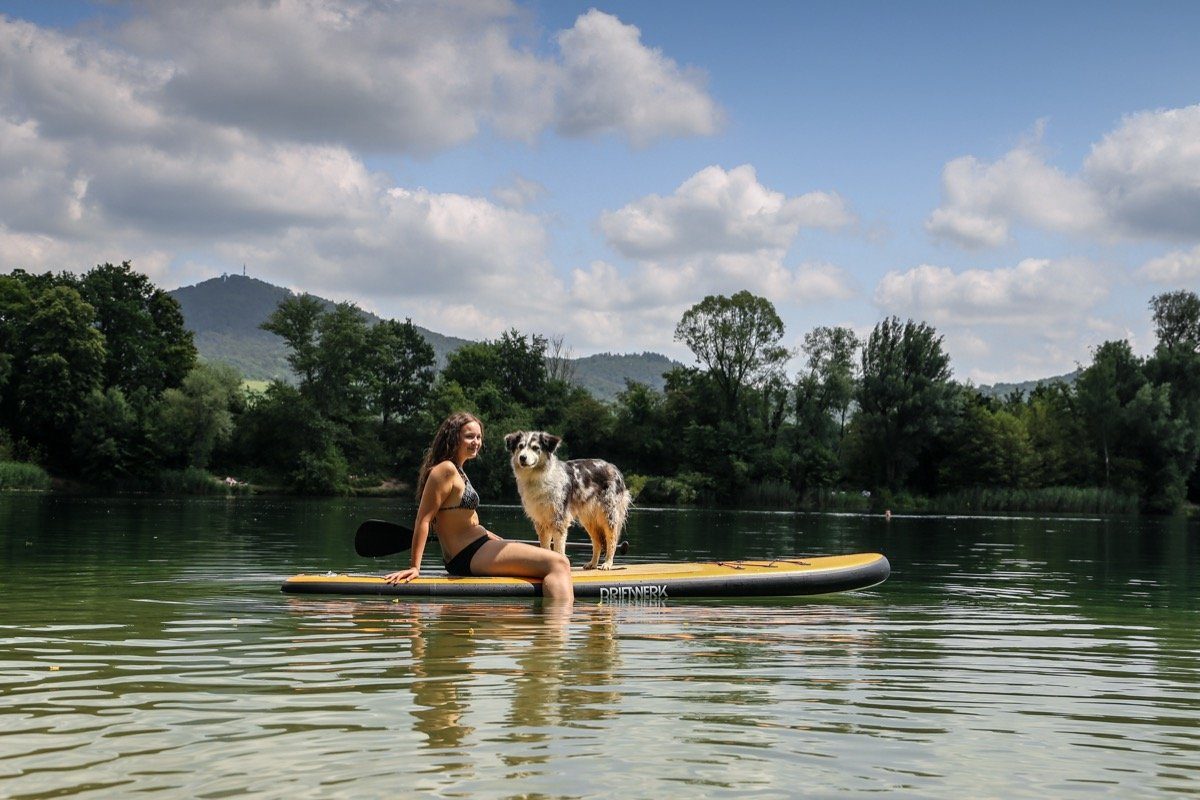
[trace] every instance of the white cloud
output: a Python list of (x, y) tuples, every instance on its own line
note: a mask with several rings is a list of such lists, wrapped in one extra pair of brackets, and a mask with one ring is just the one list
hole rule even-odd
[(837, 194), (814, 192), (790, 198), (761, 184), (752, 165), (743, 165), (728, 171), (718, 166), (705, 167), (687, 180), (669, 197), (649, 196), (602, 216), (600, 226), (610, 245), (627, 257), (643, 259), (654, 258), (682, 258), (701, 254), (752, 253), (757, 251), (786, 249), (803, 228), (837, 229), (852, 224), (856, 219)]
[(641, 44), (640, 30), (594, 8), (578, 18), (574, 26), (557, 37), (563, 60), (563, 86), (557, 111), (558, 131), (571, 136), (585, 136), (614, 131), (624, 133), (634, 144), (643, 145), (666, 136), (708, 135), (716, 132), (722, 115), (705, 90), (699, 73), (681, 70), (672, 59)]
[[(849, 276), (839, 267), (827, 263), (805, 262), (792, 266), (786, 264), (787, 251), (805, 228), (838, 229), (852, 224), (857, 220), (838, 195), (819, 191), (792, 198), (761, 185), (752, 166), (745, 165), (729, 170), (713, 165), (697, 172), (667, 197), (652, 195), (637, 200), (616, 211), (603, 214), (599, 226), (612, 248), (635, 263), (626, 273), (606, 262), (595, 262), (586, 269), (574, 269), (571, 278), (571, 301), (593, 315), (579, 318), (599, 331), (611, 328), (640, 331), (669, 353), (673, 352), (669, 336), (685, 309), (709, 294), (732, 294), (743, 289), (767, 298), (782, 309), (851, 297), (856, 293)], [(653, 318), (662, 329), (646, 325)]]
[(157, 2), (143, 6), (121, 32), (121, 42), (133, 52), (161, 59), (167, 72), (160, 88), (164, 103), (185, 115), (281, 139), (320, 143), (336, 142), (372, 151), (429, 154), (470, 141), (486, 126), (504, 136), (529, 141), (551, 127), (568, 136), (618, 135), (639, 146), (664, 137), (703, 135), (714, 133), (721, 115), (698, 75), (641, 43), (639, 29), (594, 9), (580, 16), (573, 27), (557, 34), (558, 57), (538, 55), (521, 42), (527, 29), (526, 14), (508, 0), (450, 3), (425, 1), (385, 4), (351, 0), (280, 0), (270, 3)]
[(969, 156), (956, 159), (945, 165), (942, 178), (944, 202), (927, 220), (926, 229), (935, 236), (952, 240), (966, 247), (995, 247), (1008, 241), (1010, 224), (1021, 222), (1060, 232), (1078, 234), (1101, 229), (1104, 218), (1097, 196), (1083, 182), (1047, 165), (1032, 148), (1024, 146), (1011, 152), (998, 162), (986, 165)]
[(1189, 250), (1178, 250), (1148, 261), (1138, 269), (1137, 274), (1140, 278), (1157, 284), (1175, 286), (1191, 286), (1200, 284), (1200, 244)]
[(972, 269), (957, 273), (948, 268), (931, 265), (921, 265), (905, 272), (891, 271), (882, 278), (874, 294), (874, 302), (887, 312), (908, 316), (936, 324), (1001, 324), (1015, 326), (1052, 324), (1066, 320), (1081, 320), (1086, 312), (1107, 296), (1107, 282), (1100, 269), (1083, 260), (1024, 259), (1014, 267), (991, 270)]
[(222, 246), (219, 251), (228, 261), (254, 263), (259, 271), (282, 277), (311, 291), (352, 291), (375, 300), (397, 302), (409, 297), (422, 298), (423, 304), (442, 295), (457, 304), (472, 304), (519, 313), (536, 307), (540, 301), (528, 288), (532, 284), (551, 294), (563, 290), (544, 253), (546, 242), (545, 231), (537, 217), (470, 196), (393, 188), (361, 211), (361, 216), (338, 225), (293, 227), (281, 238), (265, 237)]
[(1183, 108), (1143, 112), (1126, 117), (1118, 128), (1093, 147), (1084, 165), (1084, 178), (1104, 199), (1113, 221), (1128, 235), (1142, 237), (1193, 240), (1200, 238), (1200, 104)]
[(1041, 126), (1030, 141), (1022, 144), (997, 161), (988, 164), (968, 155), (949, 162), (942, 171), (943, 202), (926, 220), (926, 228), (932, 235), (969, 247), (994, 247), (1009, 241), (1011, 226), (1022, 224), (1050, 232), (1109, 240), (1119, 238), (1186, 240), (1200, 237), (1200, 104), (1183, 108), (1144, 112), (1124, 118), (1119, 127), (1094, 145), (1079, 174), (1073, 176), (1048, 164), (1040, 151)]
[(572, 269), (570, 297), (573, 302), (588, 310), (613, 310), (629, 306), (633, 299), (633, 292), (629, 284), (614, 265), (601, 261), (595, 261), (586, 269)]
[(516, 47), (512, 41), (519, 14), (510, 2), (374, 4), (355, 0), (280, 0), (270, 3), (219, 3), (159, 2), (145, 5), (123, 31), (122, 42), (134, 52), (158, 55), (170, 64), (171, 72), (161, 89), (164, 102), (185, 115), (282, 139), (322, 143), (337, 142), (374, 151), (430, 153), (471, 140), (486, 123), (506, 134), (528, 138), (550, 122), (557, 66)]

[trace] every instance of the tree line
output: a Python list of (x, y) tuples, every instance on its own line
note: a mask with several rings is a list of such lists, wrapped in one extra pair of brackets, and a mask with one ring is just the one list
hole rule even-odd
[[(1151, 356), (1139, 358), (1126, 340), (1102, 343), (1073, 385), (1058, 383), (995, 400), (953, 379), (941, 336), (929, 324), (889, 317), (862, 339), (847, 327), (817, 327), (805, 335), (799, 354), (783, 346), (785, 328), (770, 301), (747, 292), (707, 297), (683, 313), (674, 334), (696, 356), (696, 365), (667, 371), (662, 392), (631, 381), (613, 402), (603, 403), (573, 383), (561, 343), (510, 329), (495, 339), (462, 346), (439, 371), (433, 351), (410, 321), (371, 324), (353, 303), (327, 309), (307, 294), (286, 299), (262, 326), (285, 341), (295, 382), (273, 381), (263, 391), (248, 391), (236, 369), (199, 361), (176, 301), (126, 264), (99, 266), (83, 275), (16, 272), (0, 277), (0, 486), (6, 463), (37, 464), (56, 477), (104, 487), (151, 490), (216, 490), (225, 474), (255, 486), (318, 494), (404, 489), (435, 426), (450, 410), (469, 409), (486, 421), (485, 448), (471, 476), (484, 495), (501, 501), (516, 496), (501, 436), (519, 428), (548, 429), (565, 436), (564, 455), (607, 458), (622, 467), (642, 504), (687, 503), (789, 507), (1171, 511), (1200, 496), (1200, 298), (1188, 291), (1161, 294), (1149, 302), (1158, 341)], [(795, 375), (787, 371), (798, 355), (803, 366)]]

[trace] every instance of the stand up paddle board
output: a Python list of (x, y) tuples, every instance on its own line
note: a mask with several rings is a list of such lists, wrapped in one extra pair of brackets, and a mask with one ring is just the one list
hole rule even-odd
[[(882, 554), (869, 553), (839, 556), (805, 557), (700, 563), (651, 563), (619, 565), (610, 571), (574, 569), (572, 576), (576, 597), (637, 601), (697, 597), (737, 597), (813, 595), (867, 588), (883, 582), (890, 575), (890, 564)], [(281, 588), (285, 593), (438, 597), (497, 597), (542, 596), (540, 579), (489, 577), (422, 576), (408, 583), (388, 584), (382, 577), (331, 573), (299, 575), (286, 579)]]

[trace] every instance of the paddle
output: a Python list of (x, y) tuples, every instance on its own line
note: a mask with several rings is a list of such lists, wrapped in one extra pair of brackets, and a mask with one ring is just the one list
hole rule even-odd
[[(357, 554), (364, 557), (379, 557), (402, 552), (411, 548), (413, 532), (410, 528), (397, 524), (381, 520), (367, 520), (358, 527), (355, 537), (355, 549)], [(628, 552), (628, 540), (623, 540), (617, 545), (616, 554), (623, 555)], [(567, 548), (591, 547), (590, 542), (567, 542)], [(530, 544), (538, 544), (535, 542), (526, 542)]]

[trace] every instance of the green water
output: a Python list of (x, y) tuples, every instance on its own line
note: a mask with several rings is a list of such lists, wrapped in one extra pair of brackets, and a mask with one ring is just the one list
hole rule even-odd
[[(891, 559), (893, 577), (871, 591), (805, 599), (613, 605), (580, 600), (566, 616), (531, 601), (431, 602), (295, 597), (277, 591), (287, 574), (316, 571), (386, 571), (407, 559), (365, 563), (351, 551), (352, 528), (364, 517), (411, 517), (383, 501), (61, 498), (7, 495), (0, 505), (0, 797), (376, 797), (388, 794), (463, 797), (823, 797), (870, 791), (910, 797), (1138, 797), (1200, 794), (1200, 529), (1184, 520), (1071, 518), (922, 518), (636, 510), (630, 522), (631, 561), (881, 551)], [(487, 507), (484, 521), (504, 536), (528, 536), (519, 508)]]

